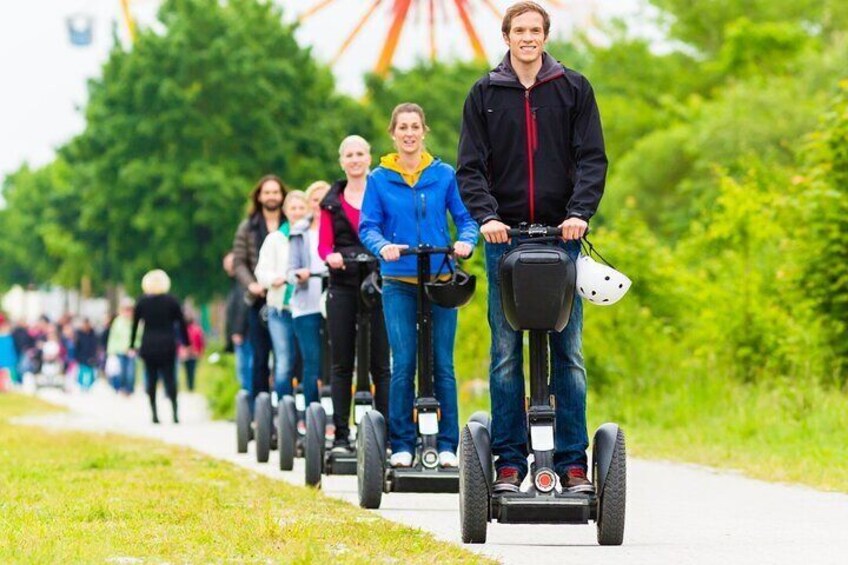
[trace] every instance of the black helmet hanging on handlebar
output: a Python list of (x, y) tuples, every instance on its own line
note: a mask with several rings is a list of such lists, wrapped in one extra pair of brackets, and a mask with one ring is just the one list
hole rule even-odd
[(444, 308), (459, 308), (468, 303), (472, 298), (476, 288), (476, 276), (468, 273), (457, 266), (452, 267), (446, 255), (442, 268), (447, 265), (451, 273), (451, 278), (444, 280), (438, 280), (438, 276), (432, 281), (424, 284), (425, 291), (430, 301)]
[(378, 271), (373, 271), (367, 275), (360, 286), (360, 290), (363, 301), (368, 308), (374, 308), (380, 303), (382, 292), (382, 279)]

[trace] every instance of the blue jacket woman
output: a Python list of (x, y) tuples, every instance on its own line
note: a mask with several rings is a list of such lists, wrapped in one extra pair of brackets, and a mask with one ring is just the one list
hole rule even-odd
[[(392, 372), (389, 398), (389, 429), (392, 452), (391, 465), (399, 467), (412, 465), (416, 438), (415, 426), (412, 420), (417, 343), (416, 320), (417, 259), (413, 256), (400, 256), (401, 249), (420, 245), (451, 246), (447, 215), (449, 211), (457, 228), (457, 241), (453, 245), (456, 256), (469, 257), (476, 242), (479, 230), (461, 201), (453, 168), (423, 151), (426, 126), (423, 110), (415, 104), (401, 104), (394, 110), (389, 131), (399, 152), (384, 156), (380, 165), (369, 177), (360, 219), (360, 239), (370, 252), (381, 257), (381, 271), (383, 278), (383, 305), (392, 357)], [(433, 332), (434, 390), (441, 407), (438, 439), (439, 461), (444, 468), (457, 466), (458, 418), (456, 383), (453, 364), (453, 353), (458, 311), (433, 304), (432, 309)], [(445, 258), (440, 254), (431, 257), (431, 274), (436, 277)]]

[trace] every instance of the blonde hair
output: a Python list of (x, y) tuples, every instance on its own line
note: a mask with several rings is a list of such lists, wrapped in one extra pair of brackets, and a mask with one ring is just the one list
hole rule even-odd
[(389, 134), (393, 134), (395, 127), (396, 129), (399, 114), (404, 113), (415, 113), (420, 117), (423, 129), (425, 132), (429, 131), (429, 127), (427, 125), (424, 111), (422, 107), (415, 103), (406, 102), (397, 105), (392, 112), (389, 126), (387, 130)]
[(366, 139), (359, 135), (349, 135), (343, 139), (339, 147), (339, 156), (342, 157), (344, 150), (346, 146), (352, 143), (359, 143), (364, 145), (370, 154), (371, 149), (370, 145)]
[(305, 195), (307, 202), (308, 202), (312, 195), (316, 192), (320, 190), (330, 190), (330, 185), (328, 182), (321, 180), (313, 182), (309, 185), (305, 191)]
[(283, 208), (285, 210), (293, 200), (299, 200), (303, 203), (308, 206), (308, 200), (306, 195), (303, 191), (297, 190), (292, 190), (287, 193), (284, 201)]
[(150, 271), (143, 276), (141, 284), (143, 292), (150, 295), (159, 295), (169, 293), (171, 282), (169, 277), (165, 271), (160, 269), (156, 269)]

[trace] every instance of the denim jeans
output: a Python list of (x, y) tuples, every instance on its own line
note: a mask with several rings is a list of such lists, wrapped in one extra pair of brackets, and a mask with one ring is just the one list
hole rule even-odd
[(284, 309), (269, 308), (268, 324), (274, 355), (274, 388), (278, 398), (293, 394), (292, 380), (296, 359), (296, 339), (290, 310)]
[(131, 394), (134, 392), (135, 384), (135, 372), (136, 370), (135, 359), (125, 354), (119, 354), (118, 357), (120, 364), (120, 372), (118, 380), (117, 390)]
[(239, 345), (234, 344), (235, 360), (236, 375), (241, 385), (241, 389), (251, 393), (252, 385), (253, 349), (250, 340), (245, 340)]
[(321, 314), (315, 313), (293, 318), (294, 332), (303, 362), (303, 389), (307, 405), (312, 402), (320, 402), (317, 383), (320, 376), (321, 362), (321, 327), (322, 319)]
[[(416, 427), (412, 419), (415, 396), (415, 382), (417, 359), (417, 289), (415, 285), (385, 278), (383, 284), (383, 307), (392, 360), (389, 394), (389, 426), (392, 452), (414, 452), (416, 440)], [(457, 310), (432, 305), (432, 312), (434, 392), (441, 409), (437, 447), (439, 451), (455, 452), (458, 444), (458, 421), (457, 392), (453, 360), (454, 346), (457, 323)]]
[[(523, 370), (522, 332), (512, 330), (504, 316), (500, 296), (500, 274), (498, 269), (501, 256), (517, 245), (514, 240), (507, 244), (485, 244), (488, 285), (488, 319), (491, 331), (490, 389), (492, 418), (492, 450), (496, 458), (496, 467), (512, 466), (525, 473), (527, 468), (527, 429), (525, 407), (525, 384)], [(554, 461), (557, 473), (563, 473), (568, 466), (580, 466), (585, 469), (587, 464), (586, 451), (588, 444), (586, 425), (586, 374), (582, 352), (582, 301), (575, 293), (570, 320), (562, 332), (549, 334), (551, 374), (550, 389), (556, 400), (555, 452)], [(559, 243), (573, 260), (579, 255), (579, 244), (573, 241), (565, 243)]]

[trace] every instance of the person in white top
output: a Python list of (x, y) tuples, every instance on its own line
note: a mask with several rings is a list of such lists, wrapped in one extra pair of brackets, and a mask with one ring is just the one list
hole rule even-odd
[(319, 401), (319, 388), (321, 349), (321, 327), (320, 300), (322, 292), (322, 275), (328, 271), (318, 252), (319, 230), (321, 217), (320, 204), (329, 189), (329, 184), (323, 181), (316, 181), (305, 190), (310, 216), (293, 225), (290, 237), (290, 260), (288, 277), (290, 282), (296, 285), (291, 304), (295, 335), (303, 362), (304, 393), (307, 403)]
[(294, 330), (289, 302), (294, 288), (287, 281), (290, 248), (289, 237), (291, 227), (307, 215), (307, 204), (305, 194), (300, 191), (290, 191), (286, 196), (283, 209), (287, 221), (281, 225), (279, 229), (268, 234), (261, 247), (255, 273), (258, 283), (267, 290), (266, 301), (268, 309), (268, 328), (271, 338), (274, 355), (274, 389), (278, 398), (293, 394), (292, 379), (296, 361), (297, 349)]

